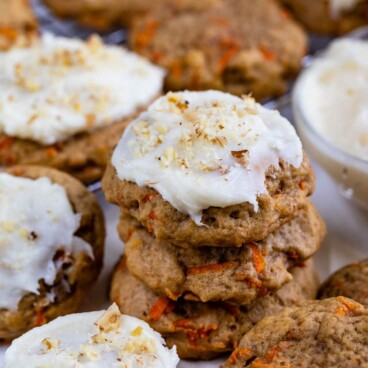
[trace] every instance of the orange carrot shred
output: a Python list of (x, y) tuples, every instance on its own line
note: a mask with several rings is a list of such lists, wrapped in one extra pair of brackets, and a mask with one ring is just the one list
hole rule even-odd
[(275, 60), (276, 56), (277, 55), (273, 52), (269, 50), (263, 46), (260, 46), (259, 48), (265, 60), (271, 61)]
[(149, 194), (147, 194), (143, 197), (142, 202), (145, 203), (146, 203), (152, 200), (156, 195), (157, 194), (151, 193)]
[(44, 313), (43, 309), (37, 308), (36, 311), (35, 326), (38, 326), (36, 327), (43, 325), (47, 322), (45, 312)]
[(155, 33), (157, 28), (158, 22), (157, 20), (152, 20), (148, 22), (147, 22), (143, 28), (142, 32), (138, 33), (137, 38), (136, 36), (136, 41), (138, 48), (144, 48), (148, 45)]
[(222, 73), (231, 60), (235, 55), (239, 49), (239, 46), (234, 44), (234, 45), (227, 49), (222, 56), (217, 65), (217, 72), (218, 74)]
[(253, 355), (251, 350), (247, 348), (239, 348), (235, 350), (234, 350), (232, 354), (230, 356), (228, 360), (231, 364), (235, 364), (238, 358), (246, 360), (252, 357), (252, 355)]
[(46, 155), (51, 158), (55, 157), (57, 155), (58, 151), (53, 147), (50, 147), (46, 148)]
[(264, 270), (265, 266), (265, 261), (261, 251), (260, 251), (258, 247), (255, 243), (250, 243), (249, 246), (251, 250), (252, 254), (252, 261), (256, 271), (258, 274), (262, 272)]
[(251, 367), (254, 368), (293, 368), (290, 366), (277, 366), (272, 364), (264, 363), (257, 361), (253, 361)]
[(17, 31), (13, 28), (7, 27), (1, 27), (0, 30), (0, 34), (10, 40), (16, 40), (16, 39), (18, 35)]
[(123, 257), (118, 266), (118, 269), (121, 270), (125, 268), (126, 267), (126, 263), (127, 261), (125, 257)]
[(155, 321), (159, 320), (164, 313), (166, 308), (168, 307), (170, 300), (165, 295), (164, 297), (160, 297), (152, 307), (150, 311), (150, 314), (151, 320)]
[(171, 75), (177, 78), (180, 78), (182, 74), (182, 68), (180, 64), (178, 63), (173, 63), (170, 68)]
[(148, 215), (149, 218), (152, 219), (156, 219), (156, 221), (159, 217), (153, 212), (150, 212)]
[(342, 296), (338, 296), (337, 298), (342, 304), (342, 306), (337, 308), (336, 313), (337, 314), (344, 315), (348, 313), (349, 312), (353, 312), (360, 308), (360, 306), (361, 305), (350, 302), (350, 300)]
[(15, 140), (15, 138), (5, 136), (7, 137), (0, 138), (0, 151), (3, 150), (5, 150), (9, 148)]

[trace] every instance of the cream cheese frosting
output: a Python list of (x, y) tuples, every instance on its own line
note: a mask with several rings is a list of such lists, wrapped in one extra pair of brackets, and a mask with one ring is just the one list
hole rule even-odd
[(310, 68), (303, 73), (298, 89), (301, 112), (306, 119), (322, 137), (332, 144), (353, 155), (362, 159), (368, 160), (368, 63), (368, 42), (347, 38), (334, 41), (325, 53), (320, 57), (316, 59)]
[(111, 124), (135, 113), (138, 107), (148, 104), (161, 92), (165, 72), (136, 54), (127, 51), (121, 47), (104, 45), (96, 35), (86, 42), (76, 39), (64, 38), (45, 34), (29, 48), (16, 48), (0, 53), (0, 131), (8, 135), (31, 140), (44, 144), (50, 144), (68, 139), (73, 135)]
[(5, 173), (0, 173), (0, 308), (14, 310), (23, 296), (29, 293), (39, 294), (39, 282), (42, 278), (49, 286), (53, 284), (58, 270), (53, 258), (58, 250), (62, 249), (69, 254), (84, 252), (93, 257), (91, 246), (82, 239), (73, 235), (80, 226), (80, 215), (74, 213), (64, 188), (57, 184), (53, 184), (48, 178), (42, 178), (35, 180), (12, 176)]
[(331, 12), (333, 16), (337, 16), (343, 12), (348, 11), (352, 9), (358, 5), (363, 0), (330, 0), (330, 4)]
[(94, 312), (77, 314), (61, 317), (46, 325), (34, 329), (14, 341), (5, 354), (5, 368), (23, 367), (32, 368), (118, 368), (175, 368), (179, 361), (175, 347), (170, 350), (164, 346), (164, 341), (160, 335), (151, 329), (147, 323), (132, 317), (121, 315), (116, 305), (112, 305), (106, 312)]
[(265, 183), (265, 173), (272, 166), (278, 169), (280, 159), (296, 167), (300, 166), (303, 156), (301, 143), (290, 123), (277, 112), (266, 109), (250, 98), (240, 98), (218, 91), (194, 92), (170, 93), (157, 100), (138, 118), (130, 124), (113, 153), (112, 162), (120, 179), (134, 182), (141, 186), (149, 186), (155, 189), (174, 207), (181, 212), (189, 215), (197, 224), (201, 225), (202, 210), (212, 206), (224, 207), (249, 201), (258, 210), (257, 196), (268, 192)]

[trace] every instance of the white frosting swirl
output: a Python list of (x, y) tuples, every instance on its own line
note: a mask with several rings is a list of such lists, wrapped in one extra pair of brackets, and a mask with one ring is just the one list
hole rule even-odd
[(74, 213), (64, 188), (51, 182), (48, 178), (42, 178), (35, 180), (12, 176), (5, 173), (0, 173), (0, 307), (12, 310), (17, 308), (18, 303), (25, 294), (32, 293), (38, 294), (39, 282), (42, 278), (49, 285), (53, 285), (58, 269), (53, 259), (57, 250), (62, 249), (71, 254), (83, 251), (92, 256), (92, 247), (82, 239), (74, 236), (75, 231), (80, 227), (80, 215)]
[(164, 71), (135, 54), (115, 46), (104, 46), (98, 37), (94, 36), (87, 42), (44, 34), (41, 39), (28, 48), (14, 48), (5, 52), (0, 52), (0, 130), (8, 135), (36, 141), (46, 145), (67, 139), (74, 134), (110, 124), (134, 114), (138, 107), (148, 104), (162, 89)]
[(171, 93), (159, 99), (144, 113), (128, 127), (113, 154), (112, 162), (120, 179), (132, 181), (141, 186), (147, 185), (154, 188), (174, 207), (183, 213), (188, 214), (197, 224), (201, 224), (202, 210), (211, 206), (224, 207), (245, 202), (251, 203), (258, 210), (257, 196), (267, 192), (265, 184), (265, 173), (271, 165), (277, 168), (281, 159), (296, 167), (300, 166), (303, 155), (301, 143), (290, 123), (276, 111), (267, 110), (249, 98), (242, 99), (219, 91), (207, 91), (205, 92), (189, 92)]
[(334, 41), (323, 55), (315, 60), (311, 67), (304, 72), (298, 88), (300, 95), (300, 106), (303, 114), (307, 120), (327, 141), (349, 153), (357, 157), (368, 160), (368, 108), (367, 104), (368, 98), (368, 42), (346, 38)]
[(121, 315), (117, 307), (114, 305), (105, 312), (94, 312), (77, 314), (61, 317), (46, 325), (36, 328), (14, 341), (5, 354), (5, 368), (23, 367), (32, 368), (80, 368), (84, 367), (95, 368), (175, 368), (179, 361), (175, 347), (170, 350), (164, 346), (164, 341), (161, 336), (150, 328), (148, 324), (135, 318)]

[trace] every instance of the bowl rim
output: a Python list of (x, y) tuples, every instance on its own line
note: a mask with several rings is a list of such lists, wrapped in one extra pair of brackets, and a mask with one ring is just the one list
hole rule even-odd
[[(368, 160), (359, 157), (347, 151), (332, 143), (319, 133), (313, 125), (306, 117), (301, 106), (301, 90), (304, 84), (304, 82), (309, 72), (309, 70), (317, 59), (322, 56), (329, 46), (315, 56), (308, 66), (305, 66), (298, 77), (293, 87), (291, 95), (291, 103), (296, 126), (304, 125), (312, 135), (315, 138), (322, 144), (326, 146), (334, 153), (342, 157), (344, 161), (349, 160), (359, 165), (367, 166), (366, 167), (368, 171)], [(368, 40), (368, 25), (355, 30), (352, 32), (342, 37), (334, 39), (348, 38), (360, 40)], [(301, 118), (296, 119), (297, 115)]]

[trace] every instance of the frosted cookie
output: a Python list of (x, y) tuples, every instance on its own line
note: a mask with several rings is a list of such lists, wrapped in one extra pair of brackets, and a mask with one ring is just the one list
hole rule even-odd
[(322, 285), (319, 292), (319, 298), (323, 299), (340, 296), (348, 297), (362, 304), (366, 307), (368, 307), (368, 258), (359, 262), (348, 265), (338, 270), (329, 277)]
[(368, 312), (362, 305), (343, 297), (339, 297), (318, 301), (308, 301), (293, 307), (287, 307), (280, 313), (263, 319), (242, 338), (238, 347), (229, 358), (223, 368), (264, 368), (268, 367), (333, 368), (350, 368), (357, 367), (364, 368), (368, 366), (368, 344), (367, 340)]
[(179, 360), (174, 347), (171, 351), (165, 346), (162, 337), (145, 323), (135, 318), (121, 315), (117, 306), (113, 305), (106, 312), (94, 312), (75, 314), (59, 318), (42, 327), (36, 328), (14, 341), (5, 354), (5, 368), (23, 367), (34, 368), (48, 367), (57, 368), (73, 368), (77, 367), (100, 368), (121, 368), (125, 367), (140, 368), (176, 368)]
[(5, 342), (19, 336), (33, 327), (41, 325), (59, 316), (75, 312), (83, 300), (91, 285), (96, 281), (102, 265), (105, 232), (102, 212), (95, 198), (80, 182), (66, 174), (49, 168), (19, 166), (0, 173), (0, 341)]
[(118, 227), (121, 238), (126, 243), (124, 249), (128, 270), (159, 295), (166, 295), (174, 301), (181, 297), (187, 300), (197, 300), (203, 302), (220, 300), (236, 304), (249, 304), (256, 299), (282, 287), (286, 283), (291, 281), (292, 277), (290, 269), (299, 263), (311, 257), (318, 249), (325, 234), (325, 226), (313, 205), (309, 201), (304, 208), (299, 210), (295, 218), (261, 241), (243, 245), (239, 248), (217, 248), (213, 247), (184, 249), (156, 239), (130, 217), (122, 217)]
[(44, 0), (47, 5), (52, 9), (55, 14), (61, 17), (75, 19), (80, 23), (85, 26), (104, 30), (116, 26), (130, 26), (139, 17), (151, 12), (155, 9), (169, 8), (174, 12), (203, 10), (216, 5), (222, 0), (156, 0), (152, 1), (148, 0), (81, 0), (77, 1), (71, 0)]
[(176, 345), (179, 356), (183, 359), (187, 358), (204, 360), (212, 358), (224, 352), (232, 351), (242, 336), (264, 317), (279, 312), (286, 306), (294, 305), (302, 300), (315, 298), (318, 286), (318, 278), (312, 262), (308, 261), (304, 267), (298, 267), (293, 270), (293, 281), (285, 285), (279, 290), (261, 298), (246, 306), (238, 307), (224, 303), (201, 303), (179, 299), (176, 303), (165, 297), (158, 297), (145, 285), (128, 272), (124, 261), (117, 268), (113, 277), (110, 296), (112, 300), (116, 302), (123, 313), (145, 320), (157, 331), (161, 333), (169, 346)]
[(98, 37), (94, 36), (86, 42), (75, 39), (67, 39), (46, 34), (29, 48), (14, 48), (6, 52), (0, 53), (0, 77), (2, 88), (0, 92), (0, 165), (31, 164), (49, 166), (68, 172), (85, 182), (93, 181), (100, 178), (113, 148), (130, 120), (143, 108), (160, 94), (164, 72), (133, 53), (127, 51), (120, 47), (105, 46)]
[(307, 40), (303, 31), (292, 19), (285, 17), (284, 12), (275, 1), (263, 0), (227, 0), (222, 2), (222, 6), (213, 7), (202, 12), (184, 12), (177, 15), (167, 9), (162, 8), (135, 22), (129, 35), (129, 41), (132, 49), (152, 61), (169, 70), (164, 85), (167, 91), (219, 89), (238, 95), (250, 94), (258, 100), (284, 93), (287, 87), (287, 82), (297, 74), (301, 67), (301, 60), (307, 50)]
[(30, 2), (27, 0), (0, 0), (0, 50), (4, 50), (14, 45), (14, 44), (23, 45), (28, 44), (32, 39), (37, 37), (37, 30), (38, 26)]
[(295, 16), (308, 30), (319, 33), (326, 34), (343, 34), (361, 26), (368, 24), (368, 15), (367, 10), (368, 2), (365, 0), (327, 0), (323, 1), (319, 0), (280, 0), (283, 4), (287, 6)]
[(277, 111), (267, 110), (247, 97), (243, 99), (217, 91), (170, 93), (159, 99), (131, 123), (116, 148), (103, 180), (103, 188), (107, 199), (123, 208), (158, 239), (183, 247), (208, 246), (229, 247), (240, 246), (245, 242), (261, 240), (295, 216), (298, 209), (314, 188), (314, 175), (294, 129)]

